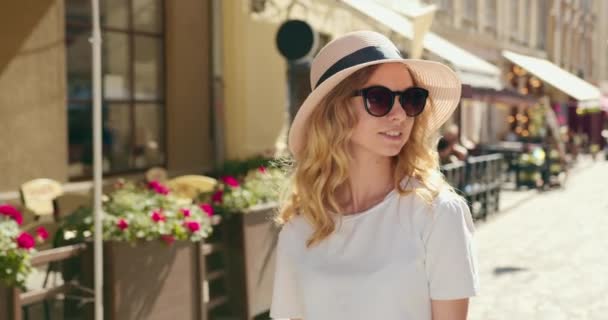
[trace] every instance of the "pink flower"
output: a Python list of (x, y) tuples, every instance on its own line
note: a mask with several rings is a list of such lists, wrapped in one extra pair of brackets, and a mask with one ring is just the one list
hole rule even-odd
[(157, 211), (153, 211), (151, 217), (153, 221), (158, 223), (159, 222), (164, 221), (162, 222), (166, 221), (166, 218), (161, 212)]
[(209, 204), (205, 203), (200, 205), (201, 210), (203, 210), (209, 217), (213, 216), (214, 212), (214, 210), (212, 206)]
[(172, 235), (162, 235), (161, 238), (167, 245), (172, 245), (175, 241), (175, 237)]
[(34, 237), (26, 232), (22, 232), (18, 237), (16, 240), (19, 247), (20, 248), (28, 250), (31, 249), (35, 246), (35, 242)]
[(182, 208), (181, 211), (184, 217), (190, 217), (191, 215), (191, 213), (189, 209)]
[(227, 176), (223, 178), (224, 183), (225, 183), (229, 186), (233, 188), (235, 188), (239, 187), (239, 183), (236, 178), (235, 178), (231, 176)]
[(148, 187), (153, 190), (157, 193), (159, 194), (166, 195), (169, 193), (169, 188), (165, 186), (159, 182), (155, 180), (148, 183)]
[(260, 166), (258, 169), (258, 171), (264, 174), (267, 173), (267, 168), (264, 166)]
[(42, 242), (48, 239), (49, 235), (48, 231), (43, 227), (42, 226), (36, 229), (37, 238), (38, 238), (40, 242)]
[(185, 223), (185, 225), (192, 233), (196, 232), (200, 230), (200, 226), (199, 222), (195, 221), (189, 221)]
[(123, 231), (129, 227), (128, 222), (124, 219), (120, 219), (117, 223), (117, 227), (122, 231)]
[(3, 215), (8, 217), (11, 218), (16, 221), (18, 225), (21, 225), (23, 221), (23, 217), (21, 213), (21, 212), (14, 207), (10, 205), (6, 204), (7, 205), (0, 205), (0, 215)]
[(220, 190), (218, 191), (212, 195), (212, 201), (215, 203), (223, 203), (223, 192), (224, 191)]

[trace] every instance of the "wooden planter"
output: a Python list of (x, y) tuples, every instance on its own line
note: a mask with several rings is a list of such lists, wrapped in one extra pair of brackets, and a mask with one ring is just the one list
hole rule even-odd
[(278, 233), (278, 229), (272, 220), (276, 207), (272, 206), (259, 207), (250, 211), (232, 216), (221, 222), (222, 236), (227, 251), (228, 283), (231, 309), (239, 314), (239, 319), (251, 319), (268, 311), (271, 303), (275, 264), (275, 251)]
[(16, 302), (16, 299), (18, 299), (19, 291), (14, 288), (0, 285), (0, 320), (10, 320), (21, 319), (21, 311), (19, 306)]
[[(200, 243), (182, 242), (176, 242), (170, 247), (159, 241), (140, 242), (134, 247), (127, 243), (117, 242), (104, 242), (104, 318), (110, 320), (133, 319), (163, 320), (168, 319), (206, 319), (206, 313), (204, 309), (203, 281), (205, 265)], [(84, 279), (92, 288), (93, 278), (93, 249), (90, 245), (83, 262), (82, 272), (87, 274)]]

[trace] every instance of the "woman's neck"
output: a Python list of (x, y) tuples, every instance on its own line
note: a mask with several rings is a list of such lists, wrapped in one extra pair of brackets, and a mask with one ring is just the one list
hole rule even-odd
[(384, 199), (387, 194), (394, 188), (394, 182), (393, 178), (394, 166), (392, 158), (369, 154), (367, 155), (359, 155), (351, 160), (349, 165), (350, 169), (350, 173), (346, 188), (344, 188), (338, 198), (343, 214), (355, 213), (367, 210)]

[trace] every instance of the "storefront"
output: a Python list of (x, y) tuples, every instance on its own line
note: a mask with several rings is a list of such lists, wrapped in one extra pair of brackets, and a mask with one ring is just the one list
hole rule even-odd
[(508, 51), (503, 51), (503, 57), (508, 61), (506, 70), (508, 70), (507, 77), (511, 87), (526, 95), (541, 97), (547, 97), (546, 110), (547, 128), (545, 134), (551, 133), (557, 137), (557, 132), (561, 132), (564, 138), (580, 140), (582, 146), (586, 151), (594, 145), (596, 149), (601, 143), (602, 115), (600, 107), (600, 90), (591, 84), (564, 70), (547, 60), (523, 55)]

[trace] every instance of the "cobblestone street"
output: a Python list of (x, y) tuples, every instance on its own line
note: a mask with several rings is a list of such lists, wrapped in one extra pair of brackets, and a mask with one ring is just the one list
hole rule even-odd
[(586, 160), (569, 178), (565, 189), (544, 192), (478, 225), (476, 238), (478, 249), (481, 284), (481, 294), (470, 301), (470, 320), (584, 319), (608, 319), (608, 162), (603, 160), (596, 162)]

